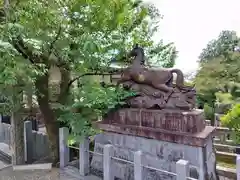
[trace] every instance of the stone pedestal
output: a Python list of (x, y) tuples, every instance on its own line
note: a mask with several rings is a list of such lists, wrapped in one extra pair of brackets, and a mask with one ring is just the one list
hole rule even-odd
[[(214, 131), (214, 127), (206, 126), (205, 123), (203, 113), (200, 111), (194, 111), (188, 112), (155, 110), (123, 109), (112, 113), (101, 122), (94, 124), (104, 132), (96, 136), (94, 151), (98, 153), (103, 153), (103, 146), (106, 144), (112, 144), (114, 147), (114, 156), (123, 159), (130, 161), (133, 161), (133, 152), (141, 150), (144, 156), (143, 163), (144, 165), (170, 172), (176, 172), (176, 162), (181, 159), (189, 161), (190, 165), (190, 173), (191, 177), (199, 179), (216, 179), (215, 163), (216, 163), (215, 153), (213, 147), (213, 141), (212, 136)], [(130, 164), (113, 160), (113, 169), (115, 177), (124, 180), (133, 180), (133, 166)], [(175, 176), (162, 172), (155, 171), (144, 168), (143, 172), (144, 176), (144, 180), (176, 180)], [(92, 159), (91, 166), (92, 172), (102, 173), (103, 169), (103, 157), (95, 154)]]
[(203, 112), (199, 110), (190, 111), (168, 110), (159, 110), (141, 109), (128, 108), (124, 109), (120, 109), (120, 110), (109, 113), (104, 119), (102, 123), (105, 124), (110, 124), (129, 125), (139, 127), (147, 127), (157, 129), (162, 129), (177, 132), (194, 133), (201, 132), (205, 127), (206, 126)]

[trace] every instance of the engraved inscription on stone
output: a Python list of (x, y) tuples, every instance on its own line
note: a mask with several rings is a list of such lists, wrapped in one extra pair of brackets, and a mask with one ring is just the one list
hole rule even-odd
[(165, 121), (164, 114), (158, 113), (153, 113), (153, 115), (155, 122), (155, 127), (158, 128), (162, 128), (162, 124), (165, 124)]
[(131, 117), (129, 117), (129, 121), (131, 125), (139, 125), (139, 119), (140, 121), (139, 117), (139, 113), (140, 115), (139, 110), (134, 110), (132, 111), (131, 112)]
[(141, 115), (142, 119), (141, 118), (142, 122), (142, 126), (150, 127), (154, 127), (154, 117), (152, 112), (150, 111), (142, 111)]

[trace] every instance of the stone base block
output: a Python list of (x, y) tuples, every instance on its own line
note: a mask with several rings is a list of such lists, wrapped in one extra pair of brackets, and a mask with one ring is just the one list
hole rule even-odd
[(153, 128), (166, 130), (178, 132), (193, 133), (201, 132), (206, 127), (203, 111), (197, 110), (188, 111), (172, 110), (159, 110), (131, 108), (126, 108), (124, 109), (120, 109), (116, 111), (111, 112), (105, 117), (103, 122), (106, 124), (116, 124), (136, 126)]
[(188, 145), (193, 146), (198, 146), (203, 147), (206, 145), (208, 136), (214, 133), (215, 129), (214, 127), (210, 126), (206, 126), (204, 130), (201, 132), (192, 134), (190, 133), (186, 133), (170, 131), (164, 129), (160, 129), (147, 127), (130, 125), (116, 124), (106, 124), (103, 122), (96, 122), (95, 125), (98, 128), (106, 132), (110, 132), (128, 135), (137, 136), (164, 141), (175, 143)]
[[(201, 147), (179, 144), (140, 137), (127, 135), (108, 132), (104, 132), (104, 133), (97, 135), (95, 139), (95, 143), (94, 152), (103, 154), (103, 146), (106, 144), (112, 144), (114, 147), (114, 157), (120, 158), (125, 160), (132, 161), (134, 157), (133, 152), (141, 150), (143, 153), (143, 165), (175, 173), (176, 171), (176, 162), (181, 159), (189, 161), (190, 165), (190, 176), (194, 178), (198, 179), (199, 176), (205, 176), (203, 179), (209, 180), (207, 179), (216, 180), (216, 175), (215, 164), (216, 162), (215, 153), (213, 150), (213, 146), (212, 137), (210, 136), (207, 137), (205, 146)], [(116, 178), (122, 180), (134, 180), (133, 173), (133, 165), (122, 161), (112, 160), (112, 170)], [(164, 172), (160, 172), (144, 168), (143, 172), (144, 176), (143, 180), (174, 180), (177, 178), (174, 176)], [(92, 172), (96, 172), (96, 175), (102, 174), (103, 170), (103, 157), (100, 155), (94, 154), (91, 162), (91, 166)]]

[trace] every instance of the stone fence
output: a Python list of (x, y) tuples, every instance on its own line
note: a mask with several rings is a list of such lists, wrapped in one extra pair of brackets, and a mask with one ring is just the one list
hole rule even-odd
[[(134, 160), (130, 161), (120, 158), (114, 156), (114, 149), (113, 145), (109, 144), (104, 145), (103, 150), (103, 154), (94, 152), (89, 150), (89, 146), (90, 142), (89, 139), (84, 139), (77, 149), (79, 150), (79, 172), (82, 177), (89, 175), (90, 171), (90, 153), (99, 156), (103, 156), (103, 180), (113, 180), (114, 178), (112, 162), (115, 161), (123, 161), (121, 162), (132, 164), (134, 168), (133, 172), (135, 180), (143, 180), (143, 169), (145, 168), (160, 172), (171, 176), (175, 176), (177, 180), (197, 180), (190, 177), (190, 173), (189, 162), (185, 160), (181, 159), (176, 162), (176, 172), (171, 172), (164, 170), (148, 166), (143, 164), (144, 154), (140, 151), (134, 152)], [(61, 128), (59, 132), (59, 136), (60, 138), (59, 142), (60, 156), (60, 168), (63, 168), (68, 165), (69, 161), (69, 147), (67, 143), (68, 132), (68, 128)], [(204, 176), (199, 174), (199, 180), (204, 180)]]
[[(230, 129), (225, 127), (216, 126), (216, 129), (214, 141), (217, 144), (234, 145), (234, 141), (231, 138), (231, 133), (234, 131)], [(204, 120), (206, 121), (206, 125), (210, 126), (210, 120)]]
[[(226, 160), (229, 162), (227, 163), (236, 164), (238, 167), (238, 163), (240, 166), (240, 161), (235, 153), (236, 146), (233, 146), (233, 141), (229, 139), (228, 134), (232, 132), (229, 128), (217, 127), (214, 140), (215, 141), (214, 146), (216, 150), (217, 159)], [(68, 133), (63, 131), (68, 131), (66, 130), (61, 129), (60, 134), (60, 148), (63, 148), (60, 151), (60, 155), (62, 156), (61, 160), (62, 166), (66, 165), (69, 160), (69, 157), (65, 157), (70, 153), (61, 153), (64, 151), (65, 152), (69, 151), (69, 147), (74, 148), (75, 147), (71, 147), (64, 144), (67, 140), (65, 139)], [(236, 179), (237, 170), (235, 169), (228, 168), (224, 168), (220, 166), (217, 166), (217, 170), (219, 175), (226, 178), (232, 179)], [(79, 154), (80, 152), (80, 157), (84, 157), (86, 154), (85, 155), (81, 155), (81, 154), (85, 154), (84, 153), (80, 151)], [(208, 124), (208, 120), (206, 120), (207, 125)], [(88, 145), (85, 145), (87, 148), (88, 150)], [(232, 144), (232, 145), (228, 145), (228, 144)], [(240, 168), (238, 168), (239, 170), (240, 172)], [(85, 156), (88, 157), (89, 155)], [(81, 150), (81, 148), (78, 149)], [(94, 152), (89, 152), (92, 153)]]
[[(25, 121), (24, 124), (24, 137), (25, 157), (25, 161), (29, 163), (34, 162), (32, 161), (38, 160), (42, 158), (47, 157), (50, 153), (50, 151), (48, 147), (48, 138), (45, 132), (36, 131), (32, 130), (32, 122), (30, 121)], [(8, 145), (10, 149), (11, 141), (11, 126), (10, 124), (0, 123), (0, 142)]]

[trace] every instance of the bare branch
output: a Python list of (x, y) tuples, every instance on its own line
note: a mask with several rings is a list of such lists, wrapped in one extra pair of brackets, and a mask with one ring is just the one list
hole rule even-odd
[(75, 78), (73, 78), (70, 82), (69, 80), (68, 86), (67, 84), (65, 91), (64, 89), (64, 93), (68, 93), (71, 85), (76, 81), (81, 78), (85, 76), (101, 75), (107, 75), (120, 74), (118, 73), (104, 73), (92, 72), (90, 73), (85, 73)]

